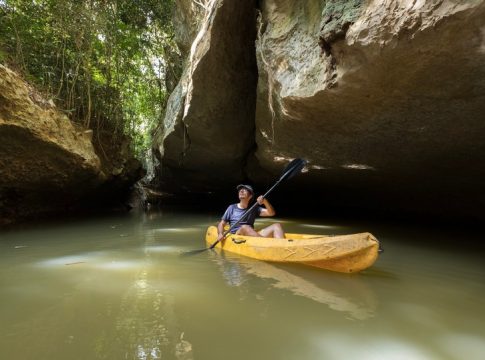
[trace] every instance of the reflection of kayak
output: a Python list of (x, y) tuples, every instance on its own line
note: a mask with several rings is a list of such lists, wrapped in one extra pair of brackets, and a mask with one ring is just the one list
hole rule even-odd
[(326, 305), (333, 310), (345, 312), (352, 318), (362, 320), (372, 317), (376, 306), (375, 296), (365, 284), (359, 282), (360, 277), (336, 277), (329, 274), (324, 278), (320, 278), (320, 286), (313, 282), (306, 276), (299, 276), (294, 273), (295, 268), (281, 268), (266, 262), (227, 253), (217, 249), (218, 254), (214, 259), (220, 266), (226, 281), (230, 286), (245, 286), (248, 280), (247, 275), (251, 274), (263, 279), (270, 279), (269, 286), (289, 291), (295, 295), (302, 296)]
[[(333, 236), (297, 234), (286, 234), (286, 239), (280, 239), (245, 236), (230, 234), (215, 246), (224, 250), (261, 260), (277, 262), (298, 263), (309, 265), (329, 270), (348, 273), (361, 271), (371, 266), (377, 260), (379, 244), (376, 238), (371, 233), (361, 233), (357, 234)], [(206, 243), (213, 244), (217, 239), (217, 230), (216, 226), (209, 226), (206, 235)]]

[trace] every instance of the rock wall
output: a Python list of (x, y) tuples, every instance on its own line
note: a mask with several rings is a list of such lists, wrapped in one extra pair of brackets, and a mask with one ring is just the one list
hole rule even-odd
[[(52, 101), (46, 101), (39, 93), (16, 74), (0, 64), (0, 225), (7, 224), (22, 218), (30, 218), (51, 212), (63, 212), (77, 207), (81, 201), (90, 195), (93, 199), (98, 191), (108, 184), (112, 192), (114, 188), (125, 188), (135, 181), (139, 174), (139, 165), (127, 159), (110, 165), (102, 164), (92, 144), (92, 131), (77, 127), (55, 107)], [(92, 207), (100, 205), (93, 200)]]
[(244, 176), (243, 170), (247, 156), (254, 146), (254, 124), (255, 94), (257, 74), (254, 44), (256, 35), (255, 22), (255, 4), (251, 1), (238, 2), (232, 1), (213, 0), (205, 2), (206, 8), (199, 30), (191, 46), (182, 78), (169, 99), (164, 121), (155, 137), (155, 150), (158, 154), (161, 165), (162, 180), (165, 187), (178, 191), (208, 191), (219, 188), (223, 184), (236, 182)]
[[(264, 186), (276, 177), (290, 159), (301, 157), (309, 160), (308, 172), (296, 178), (292, 186), (294, 190), (325, 202), (378, 209), (406, 209), (480, 216), (484, 205), (485, 151), (483, 139), (485, 132), (485, 1), (423, 0), (262, 0), (257, 2), (207, 1), (210, 9), (193, 43), (184, 77), (172, 95), (157, 146), (163, 166), (162, 173), (175, 187), (198, 191), (236, 183), (248, 177), (253, 182)], [(257, 74), (255, 115), (251, 114), (254, 78)], [(253, 6), (258, 6), (258, 18), (253, 22)], [(257, 70), (253, 69), (251, 55), (257, 58)]]
[(257, 43), (259, 77), (256, 123), (257, 158), (264, 168), (271, 169), (282, 159), (304, 157), (310, 161), (310, 170), (304, 179), (305, 185), (312, 184), (315, 190), (340, 201), (389, 207), (422, 208), (474, 214), (484, 205), (484, 196), (475, 197), (482, 192), (485, 168), (477, 165), (485, 160), (484, 134), (485, 90), (485, 2), (377, 0), (371, 1), (305, 1), (267, 0), (262, 3), (262, 24)]

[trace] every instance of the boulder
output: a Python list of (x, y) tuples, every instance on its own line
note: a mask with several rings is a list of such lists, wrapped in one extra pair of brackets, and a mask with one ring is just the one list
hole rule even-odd
[[(78, 208), (81, 202), (89, 198), (93, 202), (87, 206), (98, 207), (101, 201), (100, 192), (113, 194), (114, 189), (125, 191), (140, 175), (140, 163), (135, 164), (126, 157), (114, 164), (99, 159), (92, 142), (93, 132), (74, 124), (49, 101), (19, 76), (5, 66), (0, 65), (0, 225), (11, 223), (21, 219), (37, 217), (49, 213), (57, 213)], [(107, 192), (100, 190), (108, 184)], [(117, 173), (111, 171), (116, 165)]]

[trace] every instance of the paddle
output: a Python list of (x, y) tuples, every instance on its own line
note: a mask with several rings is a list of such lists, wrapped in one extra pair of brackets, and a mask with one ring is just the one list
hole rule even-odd
[[(294, 159), (284, 169), (282, 174), (275, 184), (262, 196), (265, 198), (272, 192), (274, 188), (278, 185), (284, 180), (288, 179), (299, 173), (307, 163), (304, 159)], [(224, 233), (222, 238), (213, 243), (210, 247), (202, 249), (190, 251), (185, 253), (184, 255), (190, 255), (199, 253), (207, 250), (212, 249), (232, 231), (241, 221), (245, 219), (248, 214), (252, 211), (259, 205), (256, 201), (243, 215), (243, 216), (226, 231)]]

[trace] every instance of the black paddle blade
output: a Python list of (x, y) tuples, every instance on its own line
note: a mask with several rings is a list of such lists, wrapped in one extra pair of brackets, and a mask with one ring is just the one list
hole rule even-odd
[(201, 249), (188, 251), (181, 253), (180, 256), (183, 257), (196, 255), (203, 252), (212, 249), (209, 247), (207, 248)]
[(302, 159), (295, 159), (289, 163), (285, 168), (281, 177), (280, 180), (281, 181), (285, 179), (288, 179), (299, 173), (305, 166), (307, 163), (307, 161)]
[[(184, 257), (186, 256), (190, 256), (198, 254), (203, 252), (207, 250), (211, 250), (218, 244), (220, 240), (213, 243), (213, 244), (206, 248), (202, 249), (194, 250), (185, 252), (180, 255)], [(227, 235), (226, 233), (224, 236), (224, 238), (226, 234)]]

